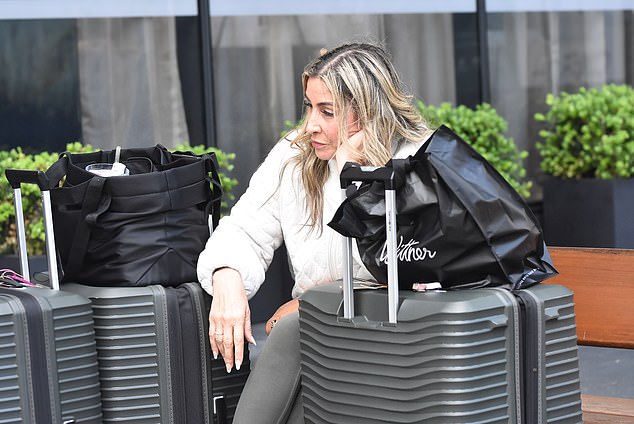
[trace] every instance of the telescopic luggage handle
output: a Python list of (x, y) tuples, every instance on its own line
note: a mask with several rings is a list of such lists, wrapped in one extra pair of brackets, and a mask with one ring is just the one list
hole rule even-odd
[[(386, 233), (386, 242), (388, 278), (388, 319), (390, 323), (396, 324), (399, 298), (398, 293), (397, 239), (396, 218), (396, 199), (394, 183), (395, 178), (393, 169), (389, 167), (374, 167), (362, 166), (348, 161), (343, 167), (340, 176), (342, 195), (342, 200), (346, 199), (346, 189), (352, 182), (380, 181), (384, 183), (385, 189)], [(352, 239), (344, 236), (344, 260), (343, 293), (344, 319), (352, 319), (354, 315), (353, 279), (352, 258)]]
[(26, 234), (22, 202), (21, 187), (21, 183), (37, 184), (41, 191), (47, 256), (49, 272), (50, 287), (55, 290), (59, 290), (59, 280), (53, 227), (49, 180), (44, 172), (36, 170), (29, 170), (7, 169), (5, 172), (6, 177), (14, 192), (14, 202), (16, 222), (16, 230), (18, 243), (21, 272), (24, 278), (30, 278), (27, 251)]

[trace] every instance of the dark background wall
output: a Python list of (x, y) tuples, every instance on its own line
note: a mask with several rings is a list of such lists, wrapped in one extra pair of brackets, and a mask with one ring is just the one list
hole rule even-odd
[(0, 147), (5, 148), (19, 146), (41, 150), (61, 151), (68, 142), (81, 140), (80, 104), (79, 99), (79, 78), (77, 54), (77, 34), (74, 20), (66, 20), (6, 21), (0, 20), (0, 91)]

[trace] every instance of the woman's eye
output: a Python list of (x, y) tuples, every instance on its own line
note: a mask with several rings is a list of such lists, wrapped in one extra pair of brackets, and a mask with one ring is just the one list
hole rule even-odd
[(306, 100), (303, 101), (303, 106), (306, 108), (311, 108), (312, 106), (310, 102)]
[(334, 113), (332, 111), (328, 110), (322, 110), (322, 114), (327, 117), (333, 117), (334, 115)]

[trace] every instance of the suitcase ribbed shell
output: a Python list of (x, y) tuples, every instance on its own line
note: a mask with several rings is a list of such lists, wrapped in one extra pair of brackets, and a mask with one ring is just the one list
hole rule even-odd
[(311, 289), (301, 298), (300, 323), (302, 358), (302, 382), (306, 423), (443, 423), (514, 423), (518, 421), (519, 401), (518, 370), (519, 341), (516, 336), (518, 312), (511, 298), (493, 290), (482, 290), (401, 294), (397, 325), (380, 324), (387, 320), (385, 291), (355, 291), (356, 318), (351, 323), (340, 318), (341, 286), (336, 283)]
[(524, 378), (525, 422), (569, 424), (582, 422), (580, 377), (573, 293), (564, 286), (552, 284), (542, 284), (516, 292), (519, 299), (522, 304), (524, 325), (522, 327), (525, 364), (524, 365)]
[[(55, 423), (70, 420), (77, 423), (102, 423), (101, 399), (95, 339), (91, 308), (88, 300), (77, 295), (41, 288), (18, 289), (34, 295), (43, 312), (43, 329), (46, 345), (36, 345), (29, 334), (25, 309), (20, 299), (11, 293), (13, 289), (2, 289), (0, 298), (0, 423), (35, 423), (36, 408), (51, 408), (50, 415)], [(41, 381), (34, 381), (35, 374), (31, 361), (36, 355), (34, 350), (45, 351), (47, 358), (46, 370), (48, 381), (48, 387)], [(51, 401), (50, 405), (35, 404), (33, 390), (48, 390)]]
[[(102, 392), (104, 423), (151, 424), (214, 423), (213, 398), (222, 394), (227, 408), (227, 417), (230, 422), (249, 371), (248, 354), (241, 370), (227, 374), (222, 359), (212, 361), (208, 338), (207, 323), (210, 298), (197, 283), (187, 283), (175, 288), (156, 285), (144, 287), (94, 287), (77, 284), (65, 284), (64, 288), (87, 297), (92, 301)], [(189, 299), (189, 307), (180, 311), (178, 297)], [(183, 328), (187, 329), (190, 339), (185, 338)]]

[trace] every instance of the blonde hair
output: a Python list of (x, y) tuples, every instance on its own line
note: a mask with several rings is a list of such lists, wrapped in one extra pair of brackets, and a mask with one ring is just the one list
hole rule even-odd
[[(365, 133), (365, 140), (360, 150), (356, 152), (363, 159), (364, 165), (383, 166), (391, 159), (393, 147), (400, 142), (420, 142), (430, 135), (431, 131), (415, 108), (412, 96), (406, 93), (396, 72), (386, 52), (378, 45), (363, 43), (356, 43), (343, 45), (322, 54), (307, 65), (302, 75), (303, 90), (305, 94), (308, 78), (319, 77), (333, 95), (335, 116), (338, 120), (340, 143), (347, 143), (347, 114), (351, 109), (359, 126)], [(329, 176), (328, 162), (317, 157), (311, 145), (311, 134), (307, 131), (305, 117), (297, 128), (299, 132), (293, 143), (301, 152), (290, 161), (300, 171), (307, 201), (306, 207), (309, 214), (309, 225), (321, 231), (323, 208), (323, 187)]]

